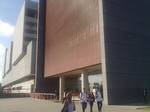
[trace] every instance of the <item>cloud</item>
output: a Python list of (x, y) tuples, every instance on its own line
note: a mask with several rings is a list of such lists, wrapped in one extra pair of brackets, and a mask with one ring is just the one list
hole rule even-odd
[(0, 83), (2, 78), (3, 72), (3, 68), (5, 56), (5, 49), (6, 49), (3, 44), (0, 43)]
[(38, 0), (31, 0), (34, 1), (38, 2)]
[(4, 36), (8, 37), (12, 35), (14, 31), (14, 26), (8, 23), (1, 20), (0, 21), (0, 36)]

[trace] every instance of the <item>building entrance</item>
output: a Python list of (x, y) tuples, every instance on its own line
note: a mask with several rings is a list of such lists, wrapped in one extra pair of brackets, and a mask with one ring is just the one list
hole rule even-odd
[(78, 95), (81, 89), (81, 83), (80, 76), (74, 76), (72, 77), (66, 77), (65, 80), (65, 89), (70, 90), (68, 91), (72, 91), (72, 92), (75, 96)]
[(89, 75), (88, 76), (89, 86), (90, 90), (95, 89), (101, 90), (100, 89), (100, 88), (102, 85), (103, 78), (102, 80), (102, 74), (91, 74)]

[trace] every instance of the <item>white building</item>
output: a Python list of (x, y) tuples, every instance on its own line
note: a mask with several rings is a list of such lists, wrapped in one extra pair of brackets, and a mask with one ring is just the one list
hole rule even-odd
[(11, 44), (10, 48), (7, 48), (6, 51), (5, 61), (4, 68), (4, 75), (2, 81), (2, 86), (4, 90), (4, 92), (15, 93), (29, 93), (33, 91), (34, 84), (35, 70), (35, 54), (37, 30), (37, 3), (29, 0), (26, 0), (23, 4), (22, 8), (18, 17), (17, 24), (16, 22), (15, 31), (13, 37), (13, 41)]

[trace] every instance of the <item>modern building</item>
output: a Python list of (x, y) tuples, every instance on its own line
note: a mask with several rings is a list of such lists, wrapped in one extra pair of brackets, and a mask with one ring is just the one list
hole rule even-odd
[(90, 89), (103, 87), (104, 104), (118, 104), (141, 101), (143, 89), (148, 88), (149, 90), (150, 84), (149, 82), (150, 78), (150, 49), (149, 42), (150, 44), (149, 22), (150, 18), (149, 11), (150, 2), (146, 0), (143, 1), (139, 0), (121, 0), (123, 1), (115, 0), (39, 0), (39, 18), (37, 55), (36, 76), (35, 88), (37, 92), (52, 92), (56, 90), (59, 91), (59, 98), (61, 99), (63, 95), (63, 91), (66, 89), (72, 90), (74, 94), (78, 94), (83, 88)]
[(150, 42), (149, 23), (150, 17), (149, 13), (150, 7), (150, 1), (146, 0), (126, 0), (122, 1), (116, 0), (39, 0), (38, 22), (37, 27), (38, 27), (37, 36), (37, 47), (35, 42), (36, 40), (36, 30), (36, 22), (37, 10), (31, 11), (27, 6), (34, 7), (25, 3), (19, 17), (14, 38), (12, 47), (6, 51), (5, 72), (2, 85), (6, 90), (8, 89), (12, 91), (13, 88), (19, 87), (24, 88), (25, 83), (28, 83), (28, 90), (31, 90), (33, 83), (35, 93), (48, 93), (59, 92), (59, 99), (62, 99), (64, 90), (68, 89), (72, 91), (74, 96), (78, 96), (80, 91), (84, 88), (88, 91), (91, 90), (100, 89), (103, 94), (105, 104), (123, 104), (133, 102), (141, 102), (142, 100), (144, 88), (150, 89), (150, 68), (150, 48), (149, 44)]
[(4, 73), (2, 81), (3, 92), (8, 93), (30, 93), (32, 92), (34, 88), (35, 68), (36, 48), (37, 28), (37, 3), (30, 0), (26, 0), (23, 4), (22, 8), (19, 15), (15, 28), (15, 31), (13, 36), (13, 40), (10, 47), (6, 49), (5, 62), (4, 69)]

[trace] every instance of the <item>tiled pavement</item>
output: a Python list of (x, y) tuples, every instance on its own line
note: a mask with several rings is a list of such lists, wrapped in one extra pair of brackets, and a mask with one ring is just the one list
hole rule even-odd
[[(61, 112), (62, 104), (60, 103), (56, 103), (52, 101), (44, 100), (35, 99), (31, 98), (6, 98), (4, 99), (0, 99), (0, 112)], [(132, 106), (104, 106), (103, 108), (103, 112), (145, 112), (141, 109), (135, 109), (138, 107)], [(76, 103), (76, 112), (81, 112), (81, 108), (79, 103)], [(94, 112), (97, 112), (97, 108), (95, 103), (93, 108)], [(89, 104), (86, 111), (87, 112), (89, 112)]]

